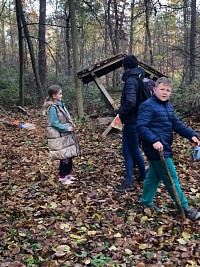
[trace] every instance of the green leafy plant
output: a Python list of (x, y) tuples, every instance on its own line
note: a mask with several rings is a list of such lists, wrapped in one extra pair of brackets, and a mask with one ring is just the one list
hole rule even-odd
[(25, 262), (26, 262), (28, 267), (36, 266), (40, 266), (38, 265), (44, 261), (44, 259), (40, 257), (38, 258), (37, 259), (32, 256), (30, 257), (26, 259), (25, 258)]
[(43, 248), (42, 247), (42, 245), (38, 243), (34, 243), (33, 245), (32, 243), (32, 248), (35, 250)]
[(101, 252), (98, 256), (94, 257), (93, 258), (91, 261), (91, 262), (93, 265), (93, 266), (97, 267), (101, 267), (105, 266), (110, 262), (111, 258), (102, 254)]

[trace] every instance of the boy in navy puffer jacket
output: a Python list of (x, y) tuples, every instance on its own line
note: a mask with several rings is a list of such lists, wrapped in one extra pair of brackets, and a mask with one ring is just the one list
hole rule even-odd
[(171, 197), (176, 204), (176, 200), (166, 171), (160, 159), (159, 151), (163, 151), (167, 166), (174, 182), (180, 201), (182, 207), (183, 207), (186, 217), (192, 220), (200, 219), (200, 212), (193, 209), (188, 208), (188, 203), (181, 189), (176, 171), (172, 159), (173, 152), (172, 148), (173, 136), (173, 131), (193, 142), (198, 146), (200, 145), (197, 133), (187, 127), (175, 116), (173, 108), (169, 100), (171, 94), (172, 84), (171, 80), (165, 77), (161, 77), (156, 82), (152, 97), (140, 105), (138, 112), (137, 129), (139, 136), (142, 141), (142, 147), (149, 161), (149, 169), (145, 180), (141, 199), (143, 207), (152, 207), (157, 210), (157, 208), (153, 204), (153, 200), (160, 182), (162, 181)]

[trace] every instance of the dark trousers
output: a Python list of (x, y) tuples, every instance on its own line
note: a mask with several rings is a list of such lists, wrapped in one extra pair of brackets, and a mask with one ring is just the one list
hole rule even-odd
[(69, 159), (61, 160), (60, 159), (59, 174), (62, 178), (63, 177), (66, 176), (70, 174), (72, 170), (72, 158)]
[(123, 127), (122, 142), (122, 150), (125, 162), (125, 169), (126, 173), (124, 179), (126, 184), (132, 184), (133, 182), (133, 178), (134, 166), (137, 165), (140, 173), (140, 177), (145, 180), (146, 174), (145, 165), (144, 161), (139, 145), (138, 135), (136, 129), (136, 125), (130, 124), (125, 124), (124, 129)]

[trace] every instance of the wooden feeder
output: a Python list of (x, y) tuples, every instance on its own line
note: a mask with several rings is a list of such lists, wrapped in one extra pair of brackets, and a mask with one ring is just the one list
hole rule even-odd
[[(127, 55), (125, 54), (119, 54), (114, 56), (113, 56), (106, 59), (98, 62), (88, 67), (82, 69), (77, 72), (77, 75), (79, 79), (81, 79), (84, 84), (87, 84), (91, 82), (95, 82), (100, 91), (103, 95), (105, 97), (106, 101), (113, 110), (117, 110), (117, 106), (115, 102), (109, 94), (104, 86), (100, 83), (99, 78), (118, 68), (122, 67), (122, 59)], [(165, 76), (167, 75), (165, 75), (156, 70), (152, 67), (138, 60), (139, 66), (143, 68), (145, 72), (145, 77), (147, 77), (151, 76), (151, 79), (156, 80), (160, 77)], [(106, 136), (112, 128), (115, 128), (112, 120), (111, 122), (104, 132), (101, 135)]]

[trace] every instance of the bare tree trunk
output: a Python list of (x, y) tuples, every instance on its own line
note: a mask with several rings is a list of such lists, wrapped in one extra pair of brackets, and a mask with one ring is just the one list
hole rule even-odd
[(66, 27), (65, 34), (66, 50), (67, 64), (67, 73), (70, 77), (71, 73), (71, 58), (70, 47), (71, 49), (70, 42), (70, 30), (69, 32), (70, 26), (70, 18), (69, 13), (68, 15), (66, 9), (65, 11), (65, 23)]
[(131, 18), (130, 33), (130, 41), (129, 50), (129, 54), (132, 54), (133, 52), (133, 24), (134, 14), (134, 10), (135, 0), (131, 0)]
[(145, 10), (145, 19), (146, 35), (146, 40), (145, 42), (147, 47), (146, 49), (148, 50), (149, 54), (149, 60), (151, 65), (153, 65), (153, 59), (152, 48), (151, 37), (149, 25), (150, 15), (151, 12), (150, 7), (150, 1), (148, 0), (144, 0)]
[(196, 0), (191, 0), (191, 20), (190, 37), (190, 85), (195, 78), (195, 52), (196, 34)]
[[(107, 9), (107, 5), (104, 4), (105, 11), (104, 14), (104, 21), (105, 25), (104, 29), (105, 27), (104, 34), (104, 50), (105, 56), (107, 59), (108, 51), (108, 37), (109, 39), (108, 32), (108, 20)], [(108, 75), (106, 73), (106, 85), (108, 88), (109, 82)]]
[(4, 62), (5, 64), (6, 56), (6, 50), (5, 35), (5, 31), (4, 20), (1, 20), (1, 40), (0, 55), (0, 62)]
[(114, 56), (116, 53), (116, 49), (114, 39), (114, 35), (112, 26), (111, 11), (111, 0), (108, 0), (108, 10), (107, 8), (108, 16), (108, 25), (110, 33), (110, 38), (113, 52)]
[(34, 74), (36, 81), (37, 88), (38, 92), (39, 100), (44, 100), (44, 97), (42, 87), (39, 76), (38, 71), (36, 65), (35, 57), (34, 55), (34, 51), (30, 36), (29, 32), (25, 18), (21, 2), (21, 0), (16, 0), (17, 4), (18, 3), (20, 18), (21, 16), (21, 21), (23, 26), (24, 32), (27, 42), (29, 50), (30, 55), (31, 57), (31, 61)]
[[(120, 50), (121, 45), (120, 41), (124, 40), (123, 29), (122, 25), (123, 19), (125, 15), (125, 9), (126, 1), (123, 1), (123, 5), (121, 5), (121, 14), (118, 10), (118, 8), (117, 1), (115, 0), (113, 2), (113, 6), (111, 0), (108, 0), (107, 11), (108, 26), (109, 32), (109, 37), (110, 37), (113, 54), (114, 55), (118, 54)], [(115, 91), (118, 87), (119, 89), (120, 82), (121, 78), (120, 80), (119, 70), (115, 70), (113, 73), (113, 84), (112, 86)]]
[(23, 41), (22, 26), (20, 13), (19, 4), (19, 3), (20, 2), (16, 1), (16, 15), (18, 31), (18, 35), (19, 49), (19, 105), (23, 107), (24, 105), (24, 73), (23, 62), (24, 56)]
[[(9, 20), (10, 21), (6, 22), (8, 28), (10, 42), (9, 49), (7, 47), (7, 58), (6, 62), (11, 63), (11, 65), (16, 66), (18, 63), (17, 58), (15, 56), (17, 51), (16, 46), (16, 42), (18, 39), (17, 35), (15, 34), (16, 32), (16, 27), (13, 26), (13, 16), (12, 9), (13, 1), (9, 0), (10, 1), (5, 1), (8, 3), (9, 9), (8, 14)], [(10, 54), (9, 52), (10, 50)]]
[(77, 76), (77, 72), (79, 68), (78, 46), (77, 36), (76, 25), (75, 13), (74, 0), (69, 0), (69, 10), (71, 21), (71, 26), (72, 44), (73, 53), (74, 67), (74, 79), (76, 91), (76, 95), (78, 114), (79, 118), (81, 119), (84, 117), (83, 100), (82, 92), (81, 81)]
[(188, 84), (189, 72), (188, 55), (189, 48), (188, 43), (189, 45), (188, 38), (188, 16), (189, 18), (188, 9), (188, 0), (184, 0), (183, 18), (184, 36), (184, 46), (183, 51), (184, 49), (183, 55), (184, 59), (183, 60), (183, 71), (181, 84), (185, 83)]
[(40, 12), (39, 23), (38, 44), (39, 48), (38, 55), (38, 65), (39, 75), (42, 87), (45, 88), (46, 74), (46, 53), (45, 36), (46, 28), (45, 24), (46, 18), (46, 0), (40, 0)]
[(118, 13), (117, 4), (116, 0), (114, 0), (114, 6), (115, 22), (114, 36), (114, 40), (116, 49), (116, 54), (120, 53), (119, 52), (119, 17)]
[[(6, 61), (7, 56), (6, 55), (6, 49), (5, 34), (5, 24), (3, 18), (1, 21), (0, 33), (1, 39), (0, 54), (0, 65), (2, 61), (4, 64)], [(2, 3), (2, 13), (5, 5), (5, 1), (3, 0)], [(0, 15), (1, 17), (1, 13)]]

